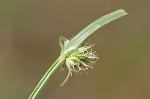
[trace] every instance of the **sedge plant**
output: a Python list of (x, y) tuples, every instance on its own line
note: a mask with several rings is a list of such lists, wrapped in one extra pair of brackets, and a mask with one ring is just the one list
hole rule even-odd
[(65, 38), (66, 37), (60, 37), (59, 42), (59, 46), (60, 44), (61, 50), (60, 55), (56, 60), (50, 67), (39, 82), (31, 94), (28, 99), (35, 99), (51, 77), (52, 77), (53, 73), (58, 69), (59, 66), (62, 70), (67, 69), (68, 69), (68, 73), (65, 80), (63, 82), (60, 86), (62, 86), (66, 83), (70, 76), (72, 76), (72, 73), (76, 73), (77, 74), (80, 72), (85, 71), (85, 73), (88, 68), (94, 68), (90, 65), (93, 64), (97, 59), (98, 61), (98, 58), (95, 53), (95, 52), (92, 51), (92, 48), (94, 45), (88, 43), (84, 43), (83, 41), (92, 34), (99, 28), (111, 22), (112, 21), (117, 19), (123, 16), (127, 15), (127, 13), (122, 9), (118, 9), (120, 10), (115, 11), (100, 18), (90, 24), (71, 39), (70, 40)]

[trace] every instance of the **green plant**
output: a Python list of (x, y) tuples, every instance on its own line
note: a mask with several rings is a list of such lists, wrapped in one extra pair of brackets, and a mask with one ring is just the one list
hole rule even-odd
[(35, 99), (41, 90), (53, 74), (57, 69), (57, 68), (61, 66), (62, 69), (67, 68), (69, 71), (67, 76), (63, 83), (60, 85), (62, 86), (65, 84), (68, 79), (72, 74), (72, 72), (76, 72), (77, 73), (81, 71), (81, 72), (86, 70), (90, 67), (93, 68), (90, 66), (89, 66), (90, 64), (95, 62), (98, 58), (92, 50), (93, 45), (89, 45), (88, 43), (83, 43), (83, 41), (95, 31), (99, 28), (107, 24), (112, 21), (121, 17), (127, 14), (123, 9), (121, 9), (116, 11), (115, 11), (100, 18), (93, 22), (85, 28), (74, 37), (70, 40), (65, 39), (67, 38), (61, 37), (59, 40), (59, 44), (61, 48), (61, 52), (59, 57), (58, 58), (52, 65), (45, 74), (39, 82), (31, 94), (28, 99)]

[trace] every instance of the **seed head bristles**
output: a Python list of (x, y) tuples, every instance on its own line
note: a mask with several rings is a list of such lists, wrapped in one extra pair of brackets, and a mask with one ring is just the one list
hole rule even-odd
[[(94, 45), (95, 44), (91, 44), (91, 45), (87, 43), (83, 43), (79, 45), (74, 51), (73, 53), (66, 57), (65, 61), (62, 66), (61, 69), (62, 70), (64, 70), (64, 68), (67, 68), (69, 71), (67, 76), (63, 83), (62, 82), (61, 86), (65, 84), (65, 83), (72, 74), (75, 73), (76, 75), (79, 74), (79, 71), (81, 76), (82, 71), (83, 71), (88, 74), (87, 69), (88, 71), (88, 68), (94, 69), (93, 68), (91, 65), (91, 64), (96, 62), (98, 59), (98, 58), (95, 53), (95, 50), (93, 53), (92, 48)], [(62, 36), (60, 39), (60, 43), (59, 41), (61, 49), (63, 49), (65, 47), (66, 43), (70, 42), (69, 41), (68, 39), (64, 38), (62, 40)]]

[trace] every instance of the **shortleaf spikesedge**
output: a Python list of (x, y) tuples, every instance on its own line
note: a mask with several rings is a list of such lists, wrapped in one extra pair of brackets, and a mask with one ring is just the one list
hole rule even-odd
[(127, 13), (122, 9), (115, 11), (100, 18), (93, 22), (85, 28), (75, 36), (71, 39), (69, 40), (63, 37), (62, 36), (59, 40), (59, 44), (61, 48), (61, 52), (59, 57), (58, 58), (50, 67), (39, 82), (31, 94), (28, 99), (35, 99), (46, 84), (55, 71), (61, 66), (61, 69), (63, 69), (65, 68), (69, 70), (68, 74), (66, 78), (62, 84), (60, 85), (62, 86), (65, 84), (68, 79), (72, 74), (72, 72), (75, 72), (77, 74), (80, 72), (85, 71), (85, 73), (88, 68), (92, 68), (91, 64), (95, 62), (98, 58), (94, 52), (92, 50), (93, 45), (90, 45), (86, 43), (84, 43), (82, 42), (99, 28), (111, 22), (112, 21), (117, 19), (123, 16), (127, 15)]

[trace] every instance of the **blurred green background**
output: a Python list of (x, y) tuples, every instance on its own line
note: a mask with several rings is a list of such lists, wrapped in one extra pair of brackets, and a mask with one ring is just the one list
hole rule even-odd
[(37, 99), (150, 99), (150, 26), (150, 1), (148, 0), (0, 0), (0, 99), (27, 99), (34, 88), (43, 75), (59, 55), (60, 49), (58, 45), (58, 40), (60, 36), (65, 36), (66, 38), (70, 38), (77, 34), (81, 30), (90, 23), (102, 16), (118, 9), (123, 8), (130, 14), (120, 19), (113, 22), (97, 31), (88, 39), (92, 43), (96, 44), (94, 48), (101, 59), (94, 65), (94, 69), (88, 71), (88, 75), (84, 73), (81, 75), (71, 77), (64, 87), (58, 87), (64, 79), (68, 71), (60, 72), (59, 70), (55, 73)]

